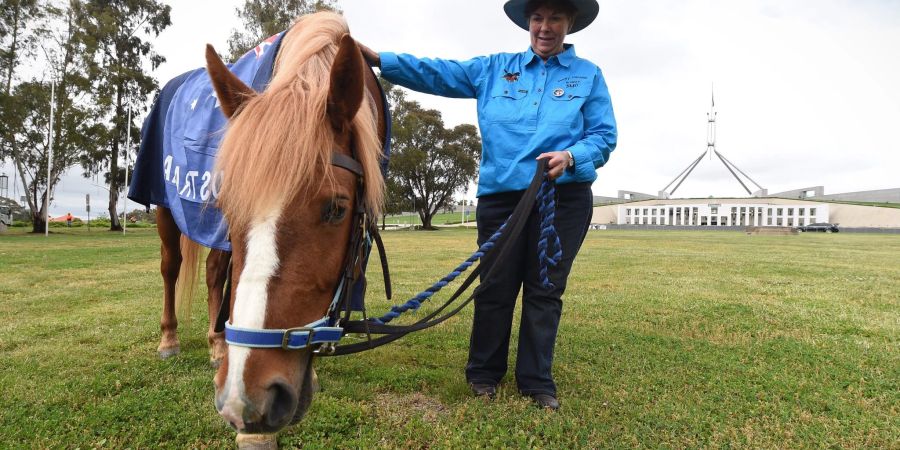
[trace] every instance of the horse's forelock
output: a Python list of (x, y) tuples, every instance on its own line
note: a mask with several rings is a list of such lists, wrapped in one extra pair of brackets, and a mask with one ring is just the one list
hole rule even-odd
[[(247, 230), (258, 217), (301, 194), (317, 190), (323, 183), (333, 181), (330, 160), (334, 142), (333, 132), (326, 118), (326, 109), (330, 70), (341, 37), (349, 31), (342, 16), (331, 13), (318, 13), (300, 18), (283, 38), (275, 68), (275, 75), (266, 91), (248, 102), (241, 112), (230, 124), (218, 156), (217, 168), (223, 172), (219, 203), (233, 230)], [(362, 105), (354, 119), (353, 128), (356, 156), (364, 169), (366, 202), (372, 214), (379, 214), (383, 191), (383, 182), (379, 162), (381, 147), (377, 129), (378, 119), (370, 105)]]

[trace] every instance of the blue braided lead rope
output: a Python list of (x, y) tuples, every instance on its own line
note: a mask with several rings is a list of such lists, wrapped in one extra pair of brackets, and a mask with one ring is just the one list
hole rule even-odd
[(372, 318), (371, 320), (380, 324), (385, 324), (409, 310), (416, 310), (420, 307), (422, 303), (444, 287), (465, 271), (487, 253), (490, 249), (494, 247), (495, 243), (505, 229), (507, 224), (505, 221), (494, 234), (484, 243), (465, 261), (443, 278), (424, 291), (421, 292), (401, 305), (394, 305), (388, 313), (379, 318)]
[[(549, 289), (554, 287), (548, 276), (549, 266), (555, 266), (561, 260), (562, 252), (559, 237), (554, 225), (555, 211), (555, 184), (547, 178), (545, 173), (545, 178), (541, 185), (536, 200), (539, 206), (539, 211), (541, 219), (541, 233), (538, 246), (541, 279), (544, 287)], [(492, 236), (484, 243), (465, 261), (443, 278), (401, 305), (393, 305), (389, 312), (378, 318), (370, 318), (374, 323), (386, 324), (409, 310), (418, 310), (422, 303), (451, 282), (470, 267), (488, 252), (495, 244), (507, 226), (505, 221)], [(548, 251), (553, 255), (547, 256)]]
[[(545, 177), (538, 192), (537, 201), (539, 205), (539, 210), (541, 221), (541, 231), (538, 243), (538, 254), (541, 280), (544, 288), (551, 289), (555, 287), (549, 278), (549, 266), (556, 266), (560, 261), (562, 257), (562, 251), (558, 234), (554, 226), (555, 212), (555, 184)], [(548, 252), (553, 254), (548, 256)]]

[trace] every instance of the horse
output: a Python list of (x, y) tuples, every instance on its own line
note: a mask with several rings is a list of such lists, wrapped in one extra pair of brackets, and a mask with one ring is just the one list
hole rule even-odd
[[(273, 433), (301, 419), (311, 404), (314, 389), (313, 352), (311, 344), (297, 350), (226, 345), (223, 333), (214, 331), (219, 305), (230, 310), (228, 326), (234, 329), (293, 329), (324, 317), (335, 296), (350, 249), (351, 235), (359, 221), (350, 219), (361, 210), (365, 221), (379, 216), (385, 188), (380, 160), (387, 127), (380, 87), (341, 16), (327, 11), (300, 17), (284, 34), (267, 89), (256, 93), (229, 70), (210, 45), (206, 49), (207, 71), (220, 106), (228, 121), (216, 159), (215, 172), (221, 175), (216, 204), (227, 223), (232, 253), (212, 249), (207, 259), (206, 280), (208, 288), (210, 361), (218, 367), (214, 377), (216, 410), (239, 433)], [(164, 281), (164, 304), (161, 322), (160, 356), (167, 357), (178, 352), (176, 302), (191, 296), (176, 295), (176, 290), (187, 291), (198, 275), (198, 244), (183, 236), (167, 208), (157, 207), (157, 224), (161, 241), (161, 271)], [(234, 287), (223, 304), (223, 285), (228, 274)]]

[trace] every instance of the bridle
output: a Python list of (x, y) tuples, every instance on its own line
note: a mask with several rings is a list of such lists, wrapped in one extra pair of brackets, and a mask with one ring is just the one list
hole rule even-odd
[(231, 262), (229, 266), (225, 289), (215, 328), (216, 333), (224, 330), (226, 342), (231, 345), (253, 348), (280, 348), (284, 350), (298, 350), (316, 346), (316, 352), (326, 354), (334, 351), (336, 345), (344, 334), (344, 328), (338, 325), (342, 322), (340, 315), (343, 310), (345, 314), (343, 321), (349, 322), (353, 289), (363, 272), (366, 259), (373, 241), (377, 244), (381, 257), (387, 293), (390, 299), (390, 288), (389, 273), (382, 242), (375, 223), (368, 218), (364, 192), (364, 177), (362, 165), (355, 158), (336, 152), (332, 152), (331, 165), (350, 171), (357, 177), (356, 201), (352, 217), (350, 243), (342, 270), (341, 278), (334, 291), (332, 301), (325, 316), (315, 321), (302, 326), (283, 329), (255, 329), (236, 327), (229, 324), (231, 288)]

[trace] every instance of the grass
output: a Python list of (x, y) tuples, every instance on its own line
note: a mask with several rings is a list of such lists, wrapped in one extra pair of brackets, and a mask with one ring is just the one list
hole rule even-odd
[[(411, 215), (400, 215), (388, 216), (385, 220), (385, 224), (390, 225), (409, 226), (410, 224), (415, 225), (421, 225), (421, 220), (417, 214)], [(432, 225), (447, 225), (460, 224), (462, 220), (462, 212), (454, 213), (439, 213), (432, 217)], [(466, 215), (466, 223), (475, 226), (475, 206), (467, 208)]]
[[(564, 303), (554, 371), (563, 408), (554, 414), (538, 410), (516, 393), (514, 380), (509, 376), (493, 404), (471, 398), (463, 379), (472, 309), (439, 326), (368, 353), (316, 361), (322, 388), (304, 421), (279, 435), (281, 447), (334, 448), (596, 448), (601, 447), (898, 448), (900, 425), (900, 236), (855, 234), (759, 236), (722, 232), (597, 231), (589, 234), (574, 269)], [(205, 341), (205, 302), (195, 302), (194, 326), (182, 334), (182, 355), (163, 362), (156, 357), (161, 292), (157, 241), (153, 230), (136, 230), (127, 234), (80, 230), (54, 230), (49, 238), (12, 231), (0, 240), (0, 447), (65, 448), (221, 448), (233, 445), (234, 435), (215, 414)], [(452, 268), (473, 250), (474, 230), (442, 230), (438, 232), (385, 232), (398, 301), (409, 297)], [(376, 313), (387, 309), (376, 273), (370, 281), (369, 308)]]

